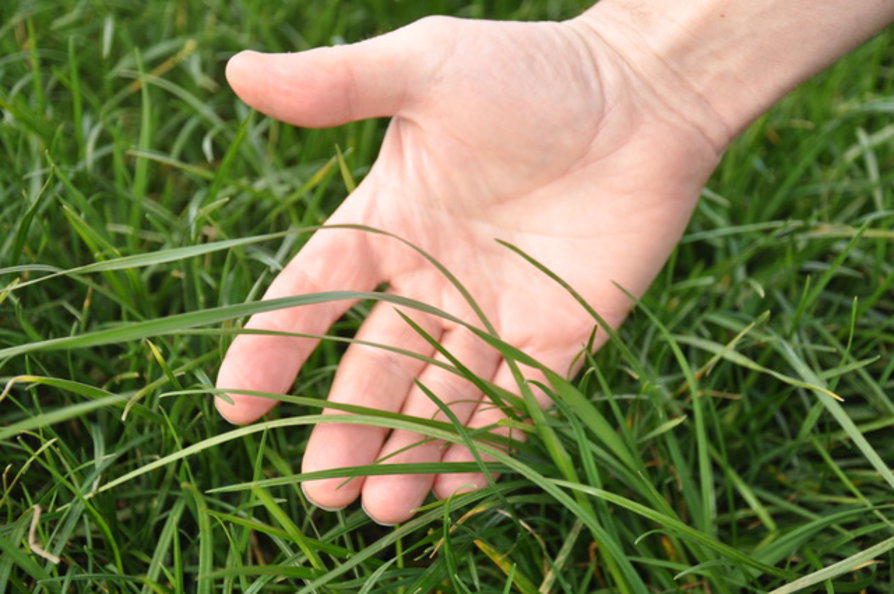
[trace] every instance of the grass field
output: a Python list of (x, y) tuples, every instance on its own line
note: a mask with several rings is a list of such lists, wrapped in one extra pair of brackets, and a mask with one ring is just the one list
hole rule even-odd
[[(378, 527), (355, 505), (333, 514), (308, 505), (295, 478), (313, 415), (318, 414), (344, 345), (370, 305), (357, 306), (314, 354), (287, 401), (261, 423), (237, 429), (218, 418), (209, 391), (226, 345), (271, 278), (308, 237), (299, 229), (320, 224), (374, 159), (384, 122), (362, 122), (334, 130), (300, 131), (251, 113), (226, 87), (222, 72), (227, 57), (240, 48), (282, 51), (361, 39), (436, 12), (486, 18), (555, 19), (573, 15), (587, 4), (584, 0), (411, 2), (394, 0), (283, 2), (13, 0), (0, 9), (0, 592), (631, 592), (894, 591), (894, 51), (889, 30), (783, 100), (733, 145), (708, 186), (686, 235), (655, 284), (617, 336), (562, 391), (559, 407), (546, 417), (552, 443), (535, 434), (517, 454), (493, 465), (504, 474), (494, 487), (427, 506), (412, 520), (395, 528)], [(412, 418), (378, 417), (385, 426), (417, 426)], [(463, 439), (448, 425), (437, 429), (451, 439)]]

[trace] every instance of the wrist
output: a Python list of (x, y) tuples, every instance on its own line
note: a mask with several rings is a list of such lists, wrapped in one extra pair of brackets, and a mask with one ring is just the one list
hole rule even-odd
[(635, 8), (628, 8), (625, 1), (604, 0), (568, 23), (581, 29), (596, 46), (595, 53), (610, 52), (628, 73), (640, 83), (642, 93), (647, 93), (660, 101), (660, 105), (653, 105), (652, 110), (663, 110), (665, 114), (689, 125), (707, 139), (718, 153), (722, 153), (740, 130), (736, 118), (729, 107), (718, 103), (705, 87), (707, 83), (693, 77), (683, 66), (687, 63), (684, 34), (676, 25), (668, 22), (660, 24), (654, 21), (651, 13), (641, 13)]
[(847, 0), (825, 0), (821, 2), (794, 0), (764, 0), (742, 1), (720, 0), (603, 0), (576, 19), (617, 51), (643, 79), (650, 82), (672, 107), (691, 117), (697, 117), (709, 135), (733, 137), (793, 88), (868, 38), (894, 19), (894, 3), (889, 0), (852, 4)]

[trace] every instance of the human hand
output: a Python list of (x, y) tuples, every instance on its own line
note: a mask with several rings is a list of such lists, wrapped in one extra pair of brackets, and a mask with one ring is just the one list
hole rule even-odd
[[(433, 255), (464, 283), (503, 339), (563, 375), (589, 339), (594, 321), (564, 289), (494, 240), (513, 243), (571, 284), (613, 327), (621, 323), (631, 304), (616, 284), (638, 296), (645, 291), (681, 235), (703, 186), (730, 136), (708, 106), (674, 74), (639, 71), (638, 49), (607, 42), (591, 20), (532, 23), (469, 21), (434, 16), (394, 32), (353, 45), (274, 55), (245, 52), (233, 57), (226, 70), (229, 83), (247, 104), (271, 116), (299, 126), (323, 127), (371, 117), (393, 116), (378, 158), (367, 177), (328, 220), (329, 225), (357, 224), (387, 231)], [(456, 289), (420, 254), (392, 238), (351, 228), (319, 230), (269, 287), (265, 299), (330, 290), (366, 291), (386, 282), (389, 292), (429, 303), (473, 324), (477, 321)], [(458, 419), (474, 429), (494, 425), (502, 416), (469, 381), (438, 367), (382, 349), (352, 343), (340, 363), (329, 400), (445, 420), (435, 404), (413, 382), (417, 379), (449, 405)], [(315, 426), (302, 463), (304, 472), (367, 464), (402, 449), (384, 463), (470, 461), (471, 453), (462, 446), (419, 442), (423, 437), (411, 432), (336, 423)], [(306, 495), (320, 507), (341, 508), (361, 496), (368, 515), (384, 524), (407, 520), (432, 489), (440, 498), (486, 481), (478, 474), (394, 475), (311, 481), (304, 485)], [(305, 338), (249, 334), (234, 339), (216, 380), (219, 388), (285, 393), (316, 342)], [(473, 372), (507, 390), (518, 390), (506, 363), (467, 328), (412, 310), (403, 311)], [(335, 302), (256, 314), (248, 323), (249, 328), (321, 334), (353, 304)], [(363, 323), (357, 338), (444, 359), (386, 303), (380, 302)], [(268, 412), (274, 400), (232, 393), (233, 404), (217, 399), (218, 410), (233, 423), (248, 423)], [(606, 336), (597, 332), (597, 347)]]

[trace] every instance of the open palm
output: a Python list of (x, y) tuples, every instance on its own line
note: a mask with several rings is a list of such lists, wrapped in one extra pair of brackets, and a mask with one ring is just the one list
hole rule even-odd
[[(328, 224), (359, 224), (387, 231), (431, 254), (461, 280), (503, 339), (564, 374), (593, 332), (593, 319), (560, 286), (495, 240), (512, 243), (569, 282), (613, 326), (621, 323), (631, 304), (616, 284), (637, 295), (645, 291), (682, 233), (702, 185), (716, 163), (723, 143), (702, 125), (710, 116), (686, 111), (638, 73), (634, 54), (607, 43), (590, 24), (578, 19), (561, 23), (503, 23), (434, 17), (360, 44), (276, 56), (245, 52), (232, 59), (226, 73), (233, 88), (250, 106), (295, 125), (322, 127), (370, 117), (393, 116), (379, 156), (370, 173), (329, 220)], [(368, 290), (387, 282), (387, 291), (429, 303), (469, 322), (477, 320), (453, 285), (417, 252), (390, 236), (337, 227), (319, 231), (268, 288), (266, 299), (329, 290)], [(443, 415), (415, 381), (431, 389), (468, 427), (492, 426), (502, 414), (469, 382), (441, 368), (382, 349), (353, 344), (341, 361), (329, 399), (429, 418)], [(417, 433), (327, 423), (314, 429), (303, 460), (304, 472), (367, 464), (388, 455), (386, 463), (471, 460), (464, 447), (423, 442)], [(485, 483), (481, 475), (392, 475), (307, 482), (304, 487), (309, 499), (327, 509), (348, 505), (360, 495), (367, 513), (382, 524), (406, 521), (433, 488), (438, 497)], [(309, 339), (243, 334), (233, 342), (218, 375), (219, 388), (287, 392), (315, 343)], [(514, 381), (501, 356), (463, 327), (411, 310), (404, 312), (477, 375), (513, 391)], [(248, 327), (292, 332), (323, 333), (352, 303), (335, 302), (255, 314)], [(358, 338), (441, 358), (398, 314), (393, 304), (379, 303), (361, 327)], [(233, 394), (233, 405), (218, 399), (218, 410), (234, 423), (251, 422), (271, 409), (272, 400)]]

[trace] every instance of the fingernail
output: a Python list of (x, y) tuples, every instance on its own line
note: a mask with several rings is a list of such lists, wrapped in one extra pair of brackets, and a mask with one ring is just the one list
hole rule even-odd
[(305, 483), (300, 483), (300, 487), (306, 499), (313, 505), (318, 508), (328, 512), (333, 512), (343, 510), (346, 506), (331, 507), (323, 505), (315, 501), (308, 493), (305, 487)]
[(384, 527), (389, 528), (393, 527), (397, 525), (397, 523), (391, 523), (383, 522), (375, 518), (367, 509), (364, 503), (361, 501), (361, 507), (365, 514), (375, 523), (379, 525)]

